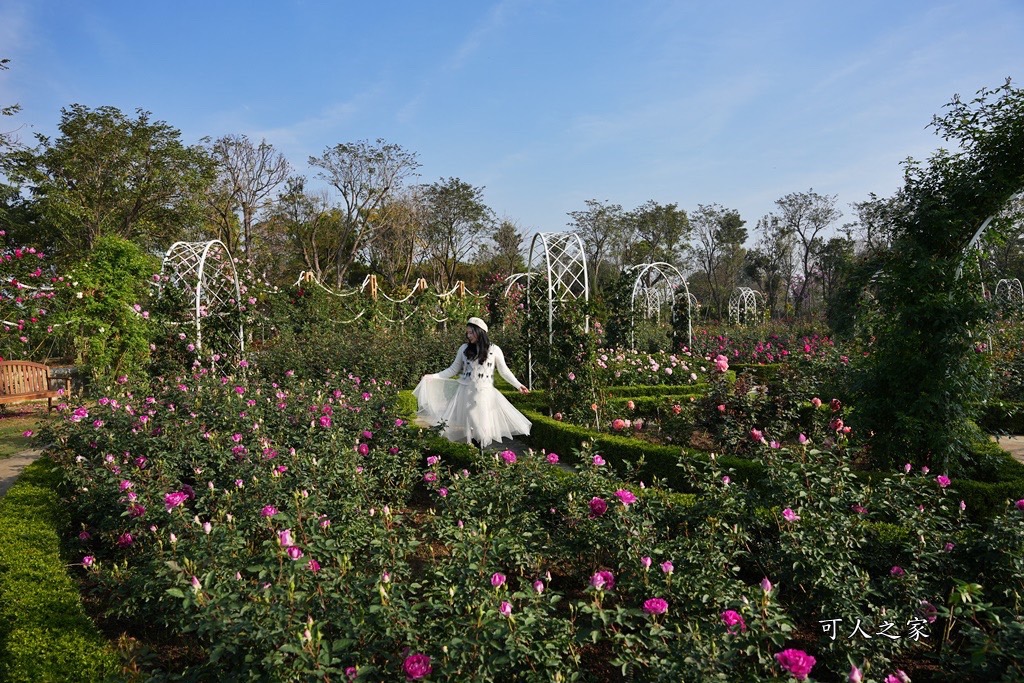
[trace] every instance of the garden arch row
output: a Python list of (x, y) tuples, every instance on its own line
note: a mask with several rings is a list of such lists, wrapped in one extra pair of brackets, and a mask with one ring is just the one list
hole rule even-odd
[(635, 350), (635, 316), (637, 300), (641, 299), (644, 305), (643, 310), (645, 318), (650, 319), (652, 314), (660, 317), (661, 307), (668, 302), (671, 312), (671, 322), (675, 322), (677, 314), (677, 299), (684, 294), (687, 308), (687, 330), (688, 334), (687, 347), (692, 347), (692, 321), (693, 303), (695, 299), (689, 291), (687, 282), (675, 266), (665, 262), (654, 262), (628, 267), (626, 271), (636, 274), (631, 295), (631, 311), (630, 346)]
[(185, 323), (194, 325), (196, 350), (202, 350), (203, 328), (203, 318), (224, 317), (229, 310), (238, 317), (237, 331), (232, 325), (230, 338), (234, 349), (216, 349), (216, 352), (242, 354), (245, 346), (239, 281), (232, 257), (226, 246), (219, 239), (203, 242), (174, 242), (164, 255), (161, 268), (160, 295), (168, 283), (182, 288), (188, 295), (188, 304)]
[[(588, 272), (583, 242), (576, 232), (560, 232), (556, 233), (536, 233), (531, 241), (528, 260), (528, 278), (537, 275), (544, 277), (548, 318), (548, 344), (552, 343), (554, 316), (559, 303), (581, 299), (588, 301), (590, 297)], [(532, 349), (528, 347), (528, 387), (533, 388), (534, 367)], [(530, 287), (527, 287), (526, 307), (543, 302), (531, 302)], [(589, 317), (584, 324), (589, 330)]]

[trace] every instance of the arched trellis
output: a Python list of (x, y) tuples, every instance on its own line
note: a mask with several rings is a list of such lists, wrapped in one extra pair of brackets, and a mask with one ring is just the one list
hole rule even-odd
[(1001, 279), (997, 282), (994, 299), (998, 308), (1004, 315), (1015, 316), (1019, 316), (1024, 310), (1024, 288), (1018, 278), (1011, 279)]
[(228, 316), (227, 310), (238, 316), (237, 332), (232, 325), (231, 341), (234, 348), (214, 350), (220, 353), (242, 355), (245, 345), (241, 308), (241, 298), (239, 282), (233, 260), (226, 246), (219, 239), (205, 242), (175, 242), (165, 253), (161, 268), (161, 296), (164, 288), (169, 285), (180, 287), (188, 293), (188, 315), (195, 328), (195, 346), (198, 351), (202, 349), (204, 318)]
[[(543, 276), (546, 286), (546, 303), (548, 311), (548, 344), (553, 342), (553, 325), (557, 304), (582, 298), (589, 302), (589, 283), (585, 252), (582, 240), (575, 232), (536, 233), (531, 241), (528, 262), (528, 277), (535, 275)], [(528, 347), (528, 387), (533, 388), (534, 367), (532, 349)], [(527, 287), (526, 309), (542, 302), (532, 302), (530, 296), (531, 287)], [(589, 330), (589, 316), (585, 324)]]
[(735, 325), (744, 325), (758, 319), (765, 306), (766, 302), (764, 295), (760, 292), (747, 287), (738, 287), (733, 293), (728, 303), (728, 307), (730, 322)]
[[(999, 212), (988, 216), (980, 225), (965, 248), (956, 274), (958, 278), (962, 275), (964, 263), (971, 254), (978, 254), (979, 276), (981, 275), (981, 251), (979, 247), (984, 236), (994, 221), (1002, 215), (1003, 209)], [(1014, 205), (1024, 203), (1024, 190), (1020, 190), (1009, 198), (1003, 208), (1010, 207)], [(983, 277), (979, 277), (980, 288), (982, 297), (986, 298), (987, 294)], [(990, 352), (994, 349), (991, 332), (989, 330), (987, 348)]]
[[(514, 287), (517, 286), (523, 287), (528, 286), (529, 279), (535, 274), (531, 272), (523, 272), (519, 273), (515, 273), (507, 277), (504, 281), (506, 285), (503, 296), (507, 298)], [(526, 280), (526, 285), (521, 283), (522, 280)]]
[(638, 299), (642, 302), (645, 318), (660, 317), (661, 308), (666, 304), (670, 305), (672, 323), (675, 322), (678, 297), (685, 297), (687, 309), (687, 348), (692, 347), (692, 304), (695, 299), (690, 294), (687, 283), (675, 266), (664, 262), (654, 262), (628, 267), (627, 271), (636, 274), (631, 295), (631, 317), (630, 346), (635, 349), (635, 316)]

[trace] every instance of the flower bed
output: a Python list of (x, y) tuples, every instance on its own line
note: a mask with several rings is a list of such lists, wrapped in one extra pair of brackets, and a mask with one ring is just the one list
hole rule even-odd
[[(1021, 590), (1021, 512), (1010, 508), (986, 533), (971, 527), (951, 490), (932, 476), (897, 474), (869, 484), (857, 479), (837, 452), (766, 450), (763, 463), (705, 456), (679, 460), (680, 449), (646, 450), (647, 458), (675, 471), (674, 485), (695, 495), (683, 498), (614, 471), (613, 447), (632, 448), (631, 439), (601, 436), (579, 452), (504, 453), (470, 462), (436, 454), (404, 421), (393, 387), (345, 376), (322, 383), (206, 374), (62, 411), (68, 419), (51, 434), (80, 528), (85, 580), (129, 633), (145, 624), (198, 646), (190, 660), (177, 663), (183, 676), (204, 679), (241, 676), (278, 680), (516, 680), (587, 679), (704, 680), (720, 677), (764, 682), (808, 670), (817, 681), (845, 679), (851, 662), (877, 672), (896, 672), (896, 661), (915, 663), (941, 639), (945, 664), (981, 681), (968, 655), (983, 648), (1009, 647), (998, 624), (1014, 622), (1005, 590)], [(889, 620), (908, 635), (897, 639), (828, 639), (819, 622), (832, 618), (876, 632)], [(986, 602), (947, 603), (960, 584), (983, 577)], [(533, 414), (537, 436), (575, 427)], [(989, 657), (985, 674), (1013, 672), (1013, 659)], [(928, 607), (956, 621), (947, 635)], [(930, 630), (931, 640), (910, 638), (911, 625)], [(148, 668), (164, 665), (135, 651), (135, 661)], [(579, 463), (575, 473), (558, 466), (571, 455)]]

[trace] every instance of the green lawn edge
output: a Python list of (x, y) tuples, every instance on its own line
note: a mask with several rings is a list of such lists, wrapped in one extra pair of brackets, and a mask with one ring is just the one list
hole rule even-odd
[(86, 614), (77, 588), (60, 553), (61, 530), (67, 528), (67, 520), (56, 490), (60, 480), (60, 473), (52, 462), (43, 457), (28, 466), (0, 502), (0, 681), (11, 683), (50, 681), (123, 681), (116, 653)]

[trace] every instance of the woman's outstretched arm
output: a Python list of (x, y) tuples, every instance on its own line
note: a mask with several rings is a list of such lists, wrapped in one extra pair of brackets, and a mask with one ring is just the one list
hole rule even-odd
[(503, 353), (500, 347), (495, 347), (495, 368), (506, 381), (518, 390), (527, 394), (528, 389), (520, 382), (508, 367), (505, 361)]

